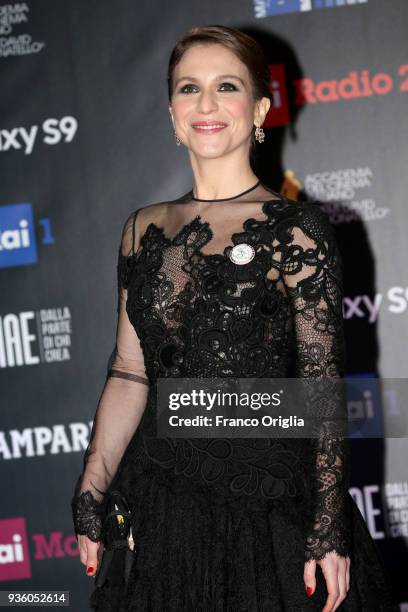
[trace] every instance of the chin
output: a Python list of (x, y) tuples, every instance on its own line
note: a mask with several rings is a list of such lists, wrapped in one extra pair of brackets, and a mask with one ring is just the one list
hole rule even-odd
[(214, 159), (223, 157), (226, 154), (224, 153), (215, 152), (213, 153), (204, 153), (206, 154), (200, 153), (196, 153), (196, 157), (203, 159)]
[(191, 148), (191, 151), (196, 157), (204, 159), (212, 159), (222, 157), (230, 152), (227, 148), (213, 147), (209, 147), (207, 148)]

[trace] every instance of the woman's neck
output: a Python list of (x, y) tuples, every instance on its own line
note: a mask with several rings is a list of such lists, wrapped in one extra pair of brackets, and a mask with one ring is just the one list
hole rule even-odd
[(200, 158), (190, 153), (190, 159), (194, 178), (193, 193), (196, 198), (206, 200), (228, 198), (242, 192), (251, 187), (257, 182), (258, 178), (254, 173), (247, 158), (241, 160), (221, 158)]

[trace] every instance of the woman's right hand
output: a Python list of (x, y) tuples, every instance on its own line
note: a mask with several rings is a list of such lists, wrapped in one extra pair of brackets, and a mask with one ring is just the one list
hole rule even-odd
[(316, 587), (316, 568), (319, 564), (325, 579), (328, 597), (322, 612), (334, 612), (346, 598), (350, 587), (350, 557), (345, 557), (338, 555), (335, 550), (327, 553), (323, 559), (317, 561), (313, 560), (307, 561), (304, 566), (304, 581), (307, 591), (308, 596), (313, 595)]
[(77, 535), (80, 554), (80, 561), (86, 568), (86, 576), (94, 576), (96, 575), (103, 552), (103, 542), (95, 542), (91, 540), (85, 535)]
[(81, 476), (77, 482), (75, 489), (74, 495), (71, 501), (73, 524), (78, 543), (81, 563), (85, 566), (86, 575), (95, 577), (104, 549), (102, 538), (102, 525), (105, 513), (105, 510), (103, 501), (98, 501), (90, 490), (80, 492)]

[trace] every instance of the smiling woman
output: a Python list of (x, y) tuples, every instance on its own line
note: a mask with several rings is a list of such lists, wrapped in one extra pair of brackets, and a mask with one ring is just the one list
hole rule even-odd
[(172, 52), (168, 70), (169, 108), (177, 142), (187, 146), (194, 178), (193, 188), (176, 199), (151, 204), (133, 211), (124, 222), (118, 256), (118, 321), (115, 359), (99, 403), (92, 435), (72, 506), (83, 561), (95, 576), (102, 537), (103, 496), (116, 488), (128, 502), (136, 554), (123, 582), (124, 564), (112, 562), (108, 573), (92, 594), (91, 605), (100, 612), (251, 612), (322, 611), (370, 612), (376, 610), (397, 612), (381, 561), (363, 518), (348, 491), (349, 473), (347, 442), (330, 417), (334, 405), (344, 418), (347, 412), (340, 396), (318, 397), (312, 405), (318, 416), (317, 436), (312, 439), (265, 437), (209, 438), (204, 430), (202, 437), (168, 438), (157, 436), (157, 396), (159, 380), (179, 378), (320, 378), (343, 378), (345, 369), (341, 259), (328, 218), (316, 204), (295, 202), (266, 187), (250, 169), (251, 139), (262, 140), (261, 127), (270, 106), (267, 65), (258, 43), (240, 31), (217, 25), (190, 30)]
[[(208, 27), (204, 29), (193, 28), (176, 46), (170, 57), (167, 80), (168, 84), (169, 108), (175, 132), (176, 142), (185, 144), (188, 148), (193, 169), (199, 171), (199, 157), (204, 154), (208, 162), (209, 157), (219, 158), (222, 154), (237, 148), (242, 152), (246, 149), (250, 152), (254, 149), (256, 138), (261, 142), (263, 134), (261, 126), (270, 107), (272, 98), (269, 88), (270, 73), (262, 51), (255, 41), (242, 32)], [(214, 198), (221, 194), (211, 193)], [(206, 138), (218, 134), (217, 138)], [(204, 138), (194, 138), (195, 134)]]

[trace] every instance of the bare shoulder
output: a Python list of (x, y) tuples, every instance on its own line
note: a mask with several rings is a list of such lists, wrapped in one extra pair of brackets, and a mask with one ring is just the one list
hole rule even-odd
[(139, 231), (143, 232), (147, 228), (150, 223), (154, 223), (158, 225), (162, 222), (166, 215), (169, 207), (169, 202), (155, 202), (157, 203), (152, 203), (139, 208), (136, 212), (137, 212), (137, 223)]
[(176, 199), (151, 203), (139, 208), (130, 215), (135, 218), (136, 227), (139, 234), (143, 234), (147, 227), (152, 223), (158, 226), (164, 225), (169, 216), (173, 204), (180, 203), (185, 196), (182, 196)]

